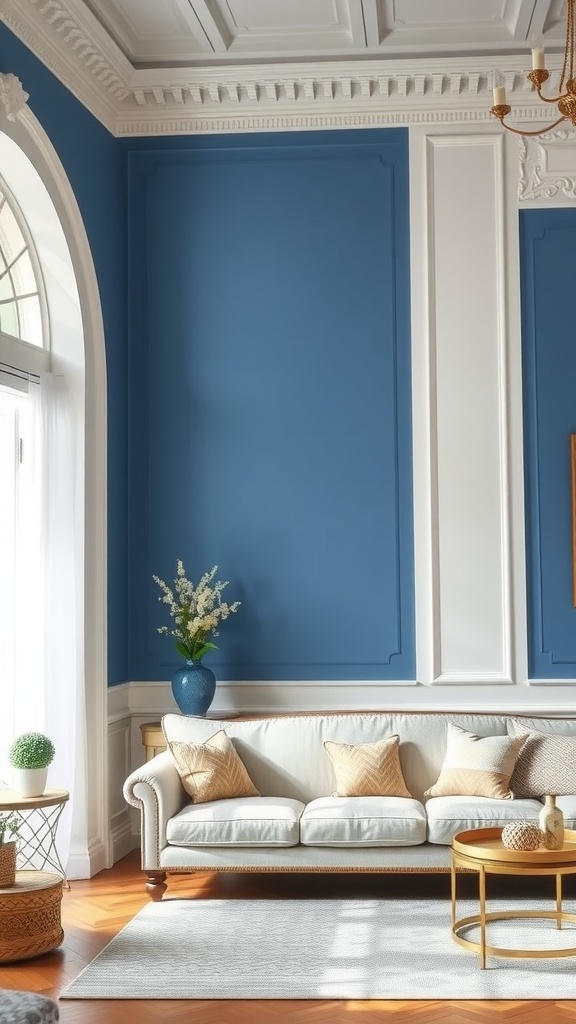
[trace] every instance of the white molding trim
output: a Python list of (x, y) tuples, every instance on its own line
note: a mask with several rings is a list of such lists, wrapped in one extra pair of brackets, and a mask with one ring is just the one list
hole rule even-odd
[[(469, 130), (414, 128), (410, 134), (411, 237), (421, 239), (421, 245), (411, 247), (412, 295), (414, 484), (417, 666), (418, 677), (425, 685), (474, 686), (510, 685), (525, 680), (524, 586), (523, 527), (522, 478), (514, 463), (522, 462), (521, 399), (511, 382), (519, 367), (519, 319), (516, 182), (512, 180), (514, 138), (506, 133), (470, 126)], [(467, 623), (485, 621), (481, 657), (477, 639), (469, 650), (464, 640)]]
[[(350, 59), (205, 67), (195, 66), (144, 69), (134, 68), (85, 4), (75, 0), (0, 0), (0, 19), (113, 134), (123, 136), (296, 130), (355, 126), (370, 127), (430, 122), (494, 122), (489, 110), (492, 104), (490, 72), (482, 58)], [(549, 105), (535, 103), (531, 86), (526, 77), (526, 57), (519, 55), (499, 59), (516, 122), (553, 122), (554, 110)]]
[(572, 207), (576, 205), (576, 129), (561, 129), (533, 138), (521, 138), (520, 143), (520, 175), (518, 196), (521, 207)]
[[(503, 690), (500, 684), (483, 685), (475, 694), (468, 685), (460, 688), (427, 686), (412, 680), (409, 687), (397, 684), (383, 691), (378, 683), (259, 682), (218, 682), (215, 699), (208, 716), (243, 714), (288, 714), (292, 712), (359, 712), (401, 710), (416, 712), (433, 711), (461, 711), (519, 713), (538, 711), (542, 713), (574, 713), (574, 700), (567, 695), (566, 685), (576, 686), (576, 680), (531, 680)], [(169, 682), (135, 682), (123, 684), (130, 708), (130, 718), (137, 728), (141, 721), (158, 721), (166, 712), (178, 713)], [(116, 695), (110, 692), (110, 726), (116, 722)], [(541, 685), (546, 685), (546, 701), (539, 689)]]
[(13, 74), (0, 74), (0, 101), (3, 107), (7, 120), (14, 122), (24, 108), (29, 97), (29, 94), (25, 92), (19, 79)]
[(84, 371), (81, 383), (84, 423), (84, 523), (84, 665), (86, 716), (90, 726), (88, 734), (87, 769), (90, 782), (87, 815), (88, 831), (87, 850), (79, 859), (93, 867), (92, 873), (111, 864), (108, 839), (107, 672), (106, 626), (107, 618), (107, 472), (106, 449), (106, 375), (104, 333), (98, 285), (92, 256), (78, 204), (58, 155), (40, 123), (29, 108), (24, 106), (10, 134), (31, 160), (41, 176), (53, 202), (65, 235), (76, 285), (84, 338)]

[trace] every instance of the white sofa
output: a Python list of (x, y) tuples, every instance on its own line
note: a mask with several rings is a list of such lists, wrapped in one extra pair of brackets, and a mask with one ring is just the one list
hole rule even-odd
[[(440, 871), (449, 869), (451, 837), (461, 829), (503, 825), (510, 820), (537, 820), (543, 802), (539, 798), (499, 799), (453, 795), (425, 798), (423, 793), (437, 781), (443, 763), (449, 722), (481, 737), (507, 735), (514, 720), (530, 731), (576, 738), (576, 718), (533, 718), (500, 714), (385, 712), (360, 712), (293, 715), (220, 721), (169, 714), (161, 722), (169, 740), (203, 744), (221, 729), (226, 731), (261, 796), (192, 803), (184, 789), (170, 750), (160, 753), (130, 775), (124, 786), (125, 799), (141, 811), (141, 853), (148, 891), (154, 900), (162, 898), (168, 873), (201, 870), (234, 871)], [(334, 771), (323, 742), (355, 744), (374, 742), (395, 734), (400, 737), (399, 755), (404, 778), (412, 797), (334, 797)], [(576, 827), (576, 792), (557, 797), (568, 828)]]

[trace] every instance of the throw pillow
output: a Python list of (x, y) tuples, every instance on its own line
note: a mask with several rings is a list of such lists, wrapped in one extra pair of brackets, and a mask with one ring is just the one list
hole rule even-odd
[(184, 788), (194, 803), (199, 803), (237, 797), (261, 796), (252, 782), (232, 742), (224, 730), (220, 730), (202, 744), (194, 744), (178, 741), (169, 741), (169, 748), (173, 756)]
[(455, 795), (480, 796), (498, 799), (514, 799), (514, 794), (509, 787), (510, 781), (518, 755), (525, 741), (524, 737), (493, 736), (481, 737), (460, 728), (449, 722), (448, 728), (446, 753), (438, 781), (423, 795), (429, 797)]
[(547, 794), (564, 795), (576, 794), (576, 735), (549, 734), (526, 728), (521, 722), (509, 721), (508, 726), (509, 733), (514, 736), (523, 736), (525, 741), (515, 766), (511, 781), (511, 786), (518, 797), (534, 797), (539, 798)]
[(412, 797), (405, 784), (399, 760), (399, 735), (394, 735), (380, 741), (355, 745), (330, 741), (325, 741), (324, 746), (333, 766), (337, 788), (332, 796), (379, 796)]

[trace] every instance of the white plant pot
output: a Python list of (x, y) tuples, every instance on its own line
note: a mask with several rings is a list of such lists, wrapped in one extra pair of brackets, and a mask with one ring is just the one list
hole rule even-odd
[(36, 769), (22, 769), (14, 768), (14, 786), (22, 798), (31, 798), (43, 795), (46, 787), (48, 772), (48, 767)]

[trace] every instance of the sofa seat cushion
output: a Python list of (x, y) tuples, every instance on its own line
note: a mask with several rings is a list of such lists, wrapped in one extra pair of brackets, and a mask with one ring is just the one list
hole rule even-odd
[(502, 800), (484, 797), (456, 796), (433, 797), (426, 801), (426, 810), (428, 822), (428, 841), (435, 844), (450, 845), (453, 837), (458, 832), (476, 828), (503, 827), (508, 821), (537, 821), (539, 813), (543, 806), (540, 801), (533, 799)]
[(309, 802), (300, 820), (300, 837), (302, 845), (315, 846), (348, 847), (409, 846), (422, 844), (426, 838), (426, 816), (424, 806), (417, 800), (397, 797), (321, 797)]
[(297, 800), (286, 798), (262, 797), (244, 797), (188, 805), (167, 822), (166, 836), (169, 844), (181, 846), (233, 846), (256, 847), (289, 847), (299, 844), (299, 821), (305, 805)]

